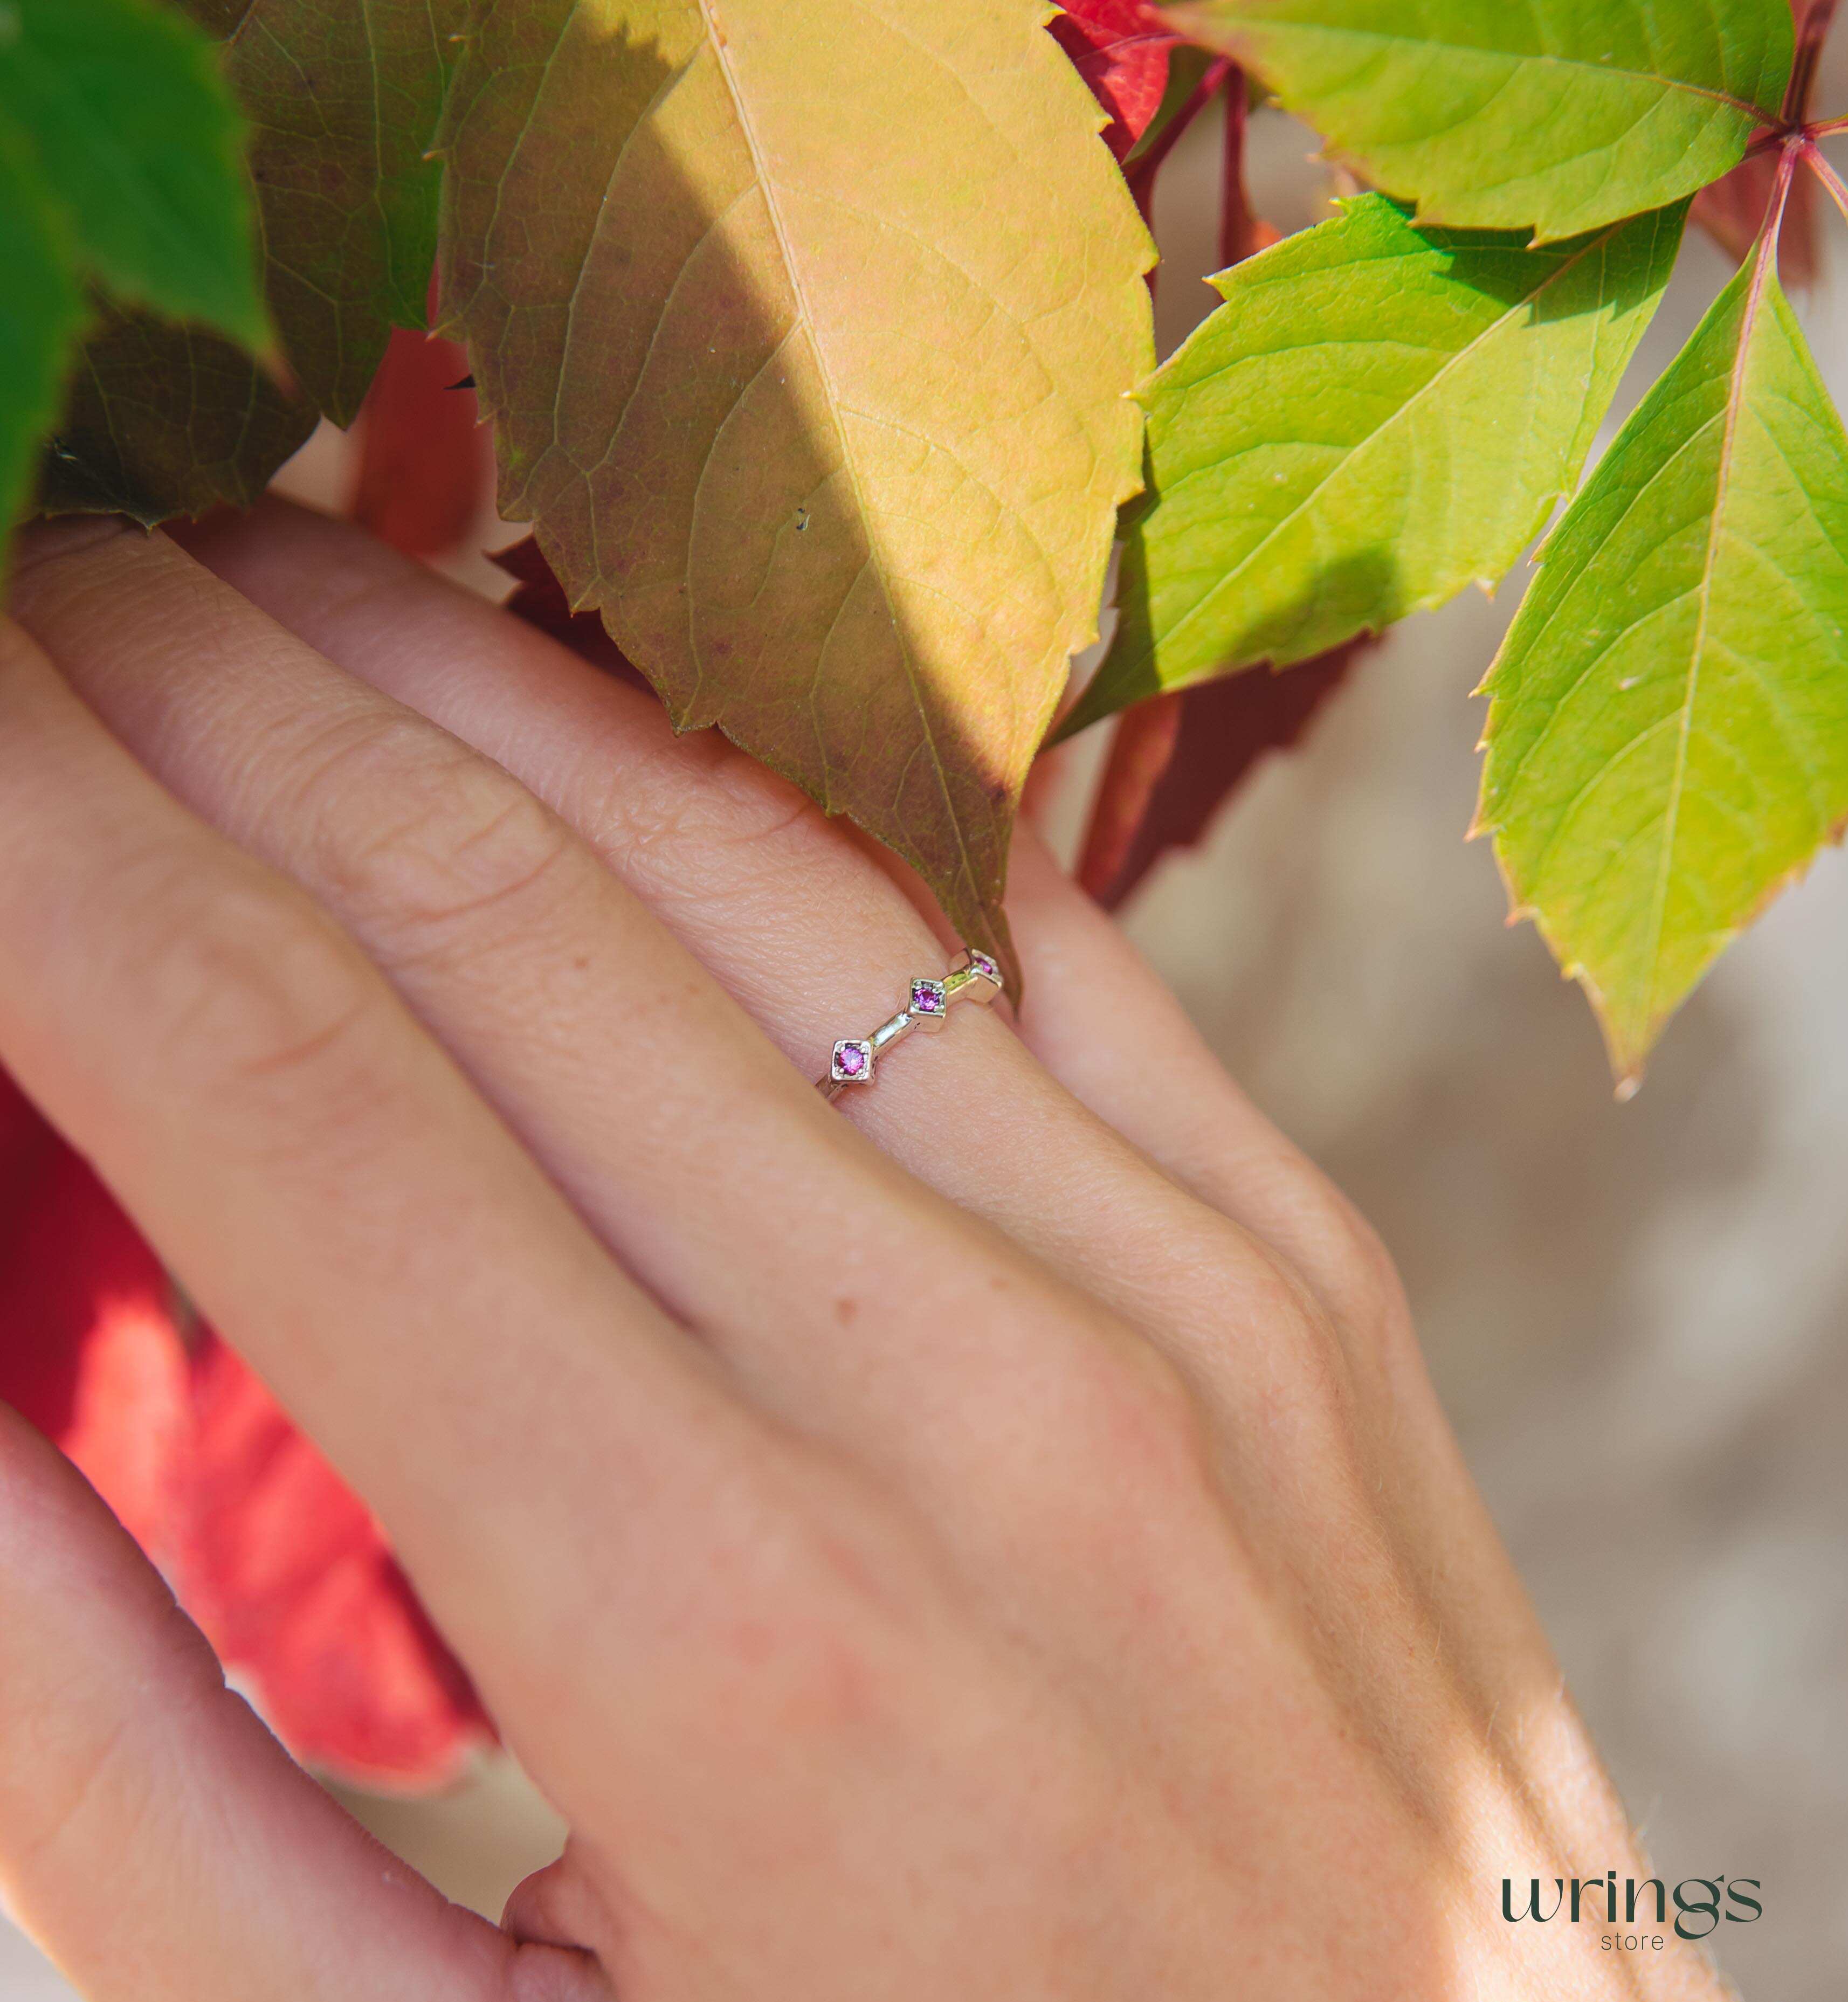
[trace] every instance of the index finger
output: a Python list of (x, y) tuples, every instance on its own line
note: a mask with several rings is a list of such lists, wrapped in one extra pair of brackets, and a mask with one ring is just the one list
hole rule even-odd
[[(302, 894), (192, 818), (110, 738), (23, 633), (0, 621), (0, 930), (9, 968), (0, 987), (0, 1062), (99, 1169), (211, 1319), (232, 1334), (294, 1414), (382, 1517), (435, 1616), (472, 1665), (502, 1721), (550, 1736), (572, 1697), (602, 1709), (612, 1668), (647, 1673), (685, 1607), (678, 1578), (706, 1575), (734, 1503), (777, 1478), (770, 1438), (697, 1355), (691, 1341), (626, 1276), (354, 945)], [(586, 1650), (586, 1627), (619, 1627), (621, 1645)], [(546, 1664), (547, 1691), (535, 1697), (532, 1663)]]

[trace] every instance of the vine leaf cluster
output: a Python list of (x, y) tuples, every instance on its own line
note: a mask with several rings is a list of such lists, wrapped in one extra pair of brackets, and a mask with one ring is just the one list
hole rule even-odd
[[(1661, 1027), (1726, 943), (1848, 819), (1848, 442), (1782, 288), (1808, 272), (1816, 190), (1848, 204), (1809, 103), (1832, 0), (0, 0), (0, 511), (124, 510), (145, 522), (251, 500), (319, 420), (354, 420), (399, 330), (437, 325), (462, 343), (494, 442), (502, 513), (528, 521), (567, 635), (591, 616), (685, 728), (712, 724), (907, 858), (964, 934), (1013, 962), (1002, 906), (1011, 824), (1032, 760), (1048, 740), (1120, 715), (1083, 872), (1114, 900), (1170, 844), (1193, 839), (1254, 759), (1301, 730), (1380, 630), (1507, 574), (1548, 526), (1536, 581), (1491, 672), (1481, 814), (1514, 897), (1594, 1001), (1620, 1079), (1634, 1083)], [(1221, 304), (1174, 356), (1153, 365), (1147, 210), (1163, 162), (1208, 106), (1223, 106)], [(1586, 478), (1584, 472), (1693, 214), (1743, 259), (1738, 275)], [(1271, 103), (1306, 120), (1359, 190), (1320, 225), (1278, 242), (1245, 192), (1247, 120)], [(1068, 703), (1069, 661), (1093, 639), (1114, 541), (1121, 543), (1111, 644), (1091, 681)], [(398, 427), (404, 481), (416, 485), (416, 426)]]

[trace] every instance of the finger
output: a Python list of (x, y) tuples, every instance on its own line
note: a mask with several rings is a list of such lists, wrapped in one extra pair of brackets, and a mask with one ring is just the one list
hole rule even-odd
[[(352, 945), (304, 897), (192, 819), (107, 736), (16, 627), (0, 627), (0, 928), (9, 964), (0, 992), (0, 1060), (102, 1173), (214, 1324), (232, 1331), (290, 1410), (380, 1514), (426, 1599), (518, 1740), (567, 1758), (574, 1726), (610, 1704), (611, 1679), (586, 1654), (586, 1630), (604, 1628), (636, 1705), (689, 1644), (679, 1573), (705, 1578), (730, 1508), (762, 1507), (783, 1463), (682, 1334), (628, 1280)], [(535, 1658), (556, 1680), (535, 1690)]]
[[(941, 945), (896, 885), (792, 790), (709, 731), (675, 739), (657, 704), (601, 675), (544, 637), (339, 525), (278, 505), (191, 539), (201, 558), (323, 653), (481, 748), (546, 800), (694, 952), (810, 1076), (835, 1035), (862, 1031), (889, 1013), (908, 973), (941, 966)], [(1100, 1120), (1090, 1117), (1000, 1024), (968, 1010), (951, 1032), (896, 1056), (874, 1090), (839, 1101), (887, 1152), (964, 1208), (982, 1215), (1198, 1366), (1226, 1366), (1232, 1345), (1255, 1334), (1275, 1284), (1219, 1214), (1176, 1201), (1173, 1185)], [(1227, 1263), (1254, 1276), (1261, 1299), (1227, 1299)], [(1176, 1275), (1211, 1270), (1216, 1279), (1190, 1300)]]
[[(1021, 1033), (1083, 1099), (1208, 1201), (1233, 1211), (1317, 1280), (1333, 1310), (1364, 1398), (1365, 1436), (1376, 1472), (1376, 1502), (1392, 1519), (1402, 1547), (1421, 1553), (1423, 1562), (1410, 1576), (1480, 1718), (1503, 1729), (1510, 1761), (1537, 1771), (1544, 1762), (1580, 1758), (1576, 1721), (1560, 1696), (1558, 1666), (1537, 1617), (1483, 1503), (1431, 1381), (1389, 1258), (1345, 1198), (1247, 1099), (1125, 935), (1062, 870), (1030, 829), (1016, 836), (1010, 874), (1009, 917), (1029, 982)], [(1135, 1038), (1111, 1033), (1124, 1019), (1139, 1025)], [(1158, 1069), (1180, 1089), (1158, 1090)], [(1070, 976), (1081, 965), (1093, 977), (1081, 982)]]
[(1209, 1204), (1241, 1221), (1307, 1275), (1344, 1326), (1369, 1319), (1378, 1273), (1354, 1252), (1369, 1236), (1349, 1202), (1250, 1101), (1125, 934), (1062, 869), (1030, 828), (1016, 836), (1010, 861), (1008, 906), (1026, 974), (1027, 1006), (1020, 1024), (1022, 1038), (1078, 1097)]
[(79, 1474), (21, 1419), (0, 1406), (0, 1878), (9, 1906), (84, 1993), (101, 2002), (244, 2002), (258, 1995), (288, 2002), (481, 2002), (504, 1993), (513, 1948), (490, 1926), (453, 1906), (373, 1841), (302, 1773), (224, 1679), (207, 1644)]
[(624, 1261), (724, 1355), (756, 1402), (931, 1485), (933, 1515), (990, 1534), (999, 1490), (1031, 1485), (1033, 1457), (1020, 1451), (1022, 1409), (1055, 1414), (1035, 1386), (1055, 1357), (1123, 1349), (1129, 1337), (1003, 1241), (917, 1187), (829, 1110), (637, 900), (509, 776), (312, 651), (162, 539), (38, 538), (15, 600), (109, 721), (184, 797), (316, 895), (384, 968)]

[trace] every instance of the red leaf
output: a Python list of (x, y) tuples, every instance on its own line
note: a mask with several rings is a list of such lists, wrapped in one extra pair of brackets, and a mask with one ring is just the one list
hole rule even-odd
[(455, 386), (468, 377), (469, 363), (462, 347), (447, 340), (401, 328), (394, 332), (357, 420), (361, 458), (349, 514), (378, 538), (409, 556), (427, 558), (453, 550), (464, 541), (489, 490), (491, 471), (490, 434), (479, 424), (474, 389)]
[[(1132, 837), (1121, 846), (1108, 879), (1086, 885), (1107, 909), (1119, 907), (1159, 859), (1172, 849), (1193, 846), (1205, 835), (1220, 808), (1265, 752), (1289, 748), (1300, 741), (1320, 707), (1372, 640), (1362, 638), (1279, 673), (1260, 667), (1197, 685), (1140, 707), (1146, 710), (1168, 702), (1177, 706), (1170, 755), (1148, 792), (1146, 805)], [(1119, 734), (1140, 713), (1131, 709), (1119, 725)], [(1101, 799), (1093, 825), (1094, 831), (1107, 811)], [(1111, 769), (1107, 766), (1104, 787), (1111, 784)]]
[(371, 1517), (232, 1352), (186, 1316), (158, 1259), (90, 1170), (0, 1073), (0, 1393), (67, 1451), (172, 1584), (178, 1597), (297, 1755), (347, 1779), (412, 1788), (442, 1784), (492, 1732), (464, 1673), (430, 1625)]
[(1103, 135), (1119, 161), (1135, 145), (1160, 106), (1167, 85), (1170, 52), (1180, 38), (1162, 26), (1141, 0), (1063, 0), (1064, 11), (1048, 24), (1111, 119)]
[(267, 1719), (300, 1758), (361, 1783), (421, 1789), (452, 1781), (492, 1730), (466, 1676), (431, 1626), (373, 1519), (232, 1350), (210, 1336), (191, 1358), (192, 1429), (176, 1524), (179, 1596), (227, 1664), (244, 1672)]
[(517, 581), (517, 588), (505, 603), (504, 609), (557, 640), (591, 663), (646, 692), (650, 692), (648, 682), (613, 640), (596, 612), (573, 611), (562, 586), (542, 554), (535, 537), (530, 536), (492, 556), (490, 560)]

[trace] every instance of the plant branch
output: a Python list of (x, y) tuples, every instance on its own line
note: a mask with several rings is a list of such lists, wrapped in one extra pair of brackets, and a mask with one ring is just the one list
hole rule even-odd
[(1845, 218), (1848, 218), (1848, 185), (1823, 156), (1811, 137), (1805, 135), (1801, 147), (1801, 157), (1830, 194)]
[(1233, 69), (1229, 58), (1218, 58), (1208, 67), (1197, 85), (1147, 151), (1126, 173), (1127, 182), (1145, 223), (1149, 221), (1155, 180), (1160, 167), (1192, 123), (1218, 92)]
[(1155, 696), (1126, 710), (1119, 718), (1095, 797), (1076, 876), (1079, 885), (1097, 902), (1107, 903), (1129, 856), (1156, 792), (1172, 759), (1178, 738), (1182, 713), (1181, 696), (1178, 692)]
[(1242, 261), (1262, 246), (1263, 226), (1252, 209), (1244, 176), (1245, 147), (1250, 106), (1249, 82), (1243, 69), (1234, 68), (1226, 80), (1219, 252), (1222, 266), (1229, 267)]
[(1787, 128), (1801, 124), (1807, 114), (1820, 56), (1839, 0), (1813, 0), (1801, 23), (1790, 75), (1780, 113), (1780, 123)]
[[(1798, 159), (1813, 150), (1813, 144), (1800, 132), (1794, 132), (1786, 138), (1761, 232), (1758, 255), (1761, 272), (1766, 263), (1774, 270), (1784, 217)], [(1755, 291), (1759, 281), (1754, 280)]]

